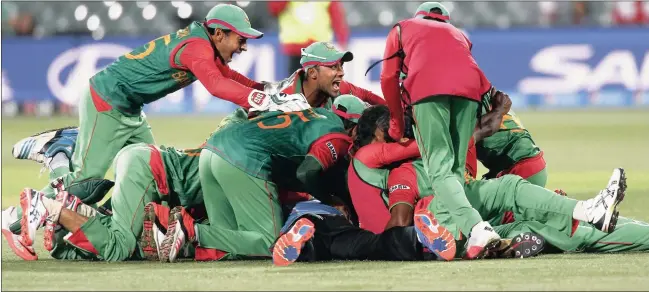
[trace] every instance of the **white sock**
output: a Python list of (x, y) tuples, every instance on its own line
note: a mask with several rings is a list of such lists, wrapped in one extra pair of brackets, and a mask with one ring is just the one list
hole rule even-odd
[(48, 216), (51, 220), (55, 222), (59, 222), (59, 216), (61, 216), (61, 209), (63, 209), (63, 203), (60, 202), (56, 200), (48, 198), (44, 196), (43, 197), (42, 199), (43, 205), (49, 214), (49, 216)]
[(584, 205), (585, 201), (578, 201), (573, 211), (573, 218), (581, 221), (588, 222), (589, 222), (589, 219), (587, 215), (586, 209)]
[(49, 167), (51, 171), (62, 167), (69, 168), (69, 164), (70, 160), (64, 152), (60, 152), (55, 155), (52, 158), (49, 164)]

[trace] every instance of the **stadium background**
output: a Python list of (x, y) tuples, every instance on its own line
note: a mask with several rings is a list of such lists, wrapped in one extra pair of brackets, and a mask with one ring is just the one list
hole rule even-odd
[[(509, 93), (517, 113), (545, 154), (550, 174), (549, 188), (564, 188), (575, 198), (587, 198), (603, 187), (613, 167), (625, 167), (629, 174), (629, 191), (621, 210), (627, 216), (649, 222), (649, 110), (649, 1), (632, 1), (627, 3), (574, 1), (506, 2), (446, 1), (453, 23), (465, 30), (474, 45), (473, 52), (479, 64), (496, 87)], [(77, 124), (75, 105), (90, 76), (124, 53), (153, 39), (181, 28), (193, 20), (200, 20), (217, 1), (169, 2), (69, 1), (65, 2), (2, 2), (2, 208), (16, 204), (20, 190), (26, 186), (40, 187), (46, 183), (46, 175), (38, 175), (40, 166), (32, 162), (14, 160), (11, 154), (11, 146), (22, 137), (48, 129)], [(311, 277), (325, 275), (332, 280), (310, 283), (312, 289), (433, 289), (425, 279), (416, 276), (419, 270), (430, 268), (426, 263), (401, 265), (395, 275), (384, 272), (394, 267), (391, 263), (340, 263), (336, 266), (314, 265), (307, 271), (291, 268), (291, 277), (282, 277), (266, 263), (221, 263), (210, 266), (195, 264), (165, 267), (154, 281), (138, 281), (161, 269), (157, 264), (115, 265), (94, 274), (92, 263), (20, 262), (2, 242), (3, 289), (53, 289), (47, 280), (58, 280), (60, 273), (41, 273), (51, 269), (74, 271), (77, 277), (58, 284), (58, 289), (109, 289), (87, 279), (119, 279), (110, 289), (283, 289), (294, 280), (310, 281)], [(535, 260), (532, 268), (523, 261), (511, 262), (450, 263), (448, 270), (436, 270), (436, 282), (444, 289), (602, 289), (606, 290), (647, 289), (649, 261), (646, 255), (577, 256), (557, 255)], [(233, 110), (234, 106), (211, 96), (198, 81), (186, 88), (145, 107), (158, 143), (183, 147), (195, 147), (212, 131), (222, 117)], [(342, 2), (350, 36), (347, 48), (355, 54), (355, 60), (345, 66), (346, 80), (380, 94), (378, 67), (365, 77), (365, 70), (382, 56), (386, 32), (396, 21), (411, 16), (420, 2)], [(229, 2), (240, 6), (248, 13), (252, 26), (266, 33), (263, 39), (248, 41), (249, 51), (234, 58), (231, 67), (257, 81), (282, 79), (286, 76), (288, 59), (282, 53), (278, 39), (276, 18), (271, 16), (266, 2), (241, 2)], [(475, 278), (462, 278), (462, 273), (473, 273)], [(585, 271), (584, 266), (601, 267)], [(560, 272), (563, 281), (556, 280)]]

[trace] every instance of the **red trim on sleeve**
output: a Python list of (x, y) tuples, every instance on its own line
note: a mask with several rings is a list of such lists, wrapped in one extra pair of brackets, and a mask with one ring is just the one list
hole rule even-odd
[(148, 145), (151, 150), (150, 160), (150, 164), (151, 170), (159, 192), (163, 195), (169, 195), (169, 188), (167, 184), (167, 179), (165, 170), (161, 154), (157, 147), (153, 145)]
[(384, 105), (387, 103), (384, 99), (370, 91), (356, 86), (350, 83), (345, 81), (341, 81), (340, 86), (340, 90), (341, 94), (349, 94), (353, 95), (366, 102), (372, 105)]
[(348, 150), (351, 143), (351, 139), (347, 135), (336, 133), (332, 134), (328, 134), (320, 138), (311, 145), (308, 155), (310, 155), (317, 159), (325, 170), (332, 166), (336, 162), (347, 155)]
[(414, 207), (416, 202), (419, 198), (418, 186), (417, 181), (416, 174), (411, 163), (405, 163), (389, 172), (390, 173), (388, 179), (389, 203), (389, 207), (391, 207), (398, 203), (406, 203), (412, 205)]
[(354, 157), (370, 168), (380, 168), (392, 163), (407, 159), (412, 159), (420, 157), (420, 152), (417, 144), (415, 140), (410, 140), (405, 143), (372, 143), (360, 148)]
[[(401, 61), (399, 57), (395, 57), (391, 59), (384, 61), (380, 77), (383, 96), (389, 108), (391, 116), (389, 134), (393, 139), (398, 140), (403, 136), (405, 124), (404, 126), (403, 108), (401, 100), (401, 92), (399, 86), (399, 77), (400, 73), (399, 62)], [(386, 41), (386, 45), (384, 53), (384, 59), (390, 57), (398, 51), (398, 38), (397, 29), (395, 26), (389, 33)]]
[(69, 237), (68, 240), (70, 243), (77, 247), (92, 253), (96, 255), (99, 255), (99, 253), (88, 239), (82, 229), (80, 228)]
[(193, 41), (186, 44), (180, 56), (180, 61), (182, 65), (189, 69), (213, 96), (232, 102), (246, 109), (250, 108), (248, 101), (248, 97), (253, 90), (252, 88), (243, 85), (227, 78), (230, 69), (220, 61), (214, 59), (214, 52), (208, 41), (200, 39), (202, 41)]

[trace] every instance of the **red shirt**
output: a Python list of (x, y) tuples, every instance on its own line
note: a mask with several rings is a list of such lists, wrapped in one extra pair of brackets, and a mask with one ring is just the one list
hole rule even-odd
[[(412, 104), (425, 98), (437, 95), (451, 95), (471, 99), (479, 102), (482, 95), (490, 89), (491, 85), (477, 64), (471, 53), (472, 44), (461, 31), (450, 24), (429, 20), (413, 18), (400, 22), (402, 46), (406, 56), (403, 61), (407, 76), (404, 82), (404, 87), (408, 91)], [(404, 127), (403, 110), (399, 85), (400, 66), (401, 60), (398, 56), (384, 62), (381, 74), (381, 86), (383, 94), (391, 113), (390, 136), (396, 140), (403, 136)], [(388, 58), (398, 51), (400, 45), (396, 27), (389, 32), (383, 58)]]
[(180, 55), (180, 62), (184, 68), (192, 72), (196, 77), (212, 95), (234, 103), (246, 109), (250, 108), (248, 101), (248, 96), (254, 89), (263, 90), (263, 84), (253, 81), (233, 70), (223, 63), (220, 58), (215, 59), (214, 55), (215, 53), (208, 41), (201, 39), (188, 41)]

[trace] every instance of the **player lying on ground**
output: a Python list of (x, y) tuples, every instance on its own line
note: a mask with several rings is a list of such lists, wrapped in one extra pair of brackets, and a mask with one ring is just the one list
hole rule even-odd
[[(623, 170), (615, 169), (606, 189), (601, 191), (595, 198), (585, 201), (577, 201), (558, 196), (552, 192), (528, 183), (517, 176), (508, 175), (498, 179), (478, 181), (474, 181), (474, 173), (467, 177), (469, 181), (465, 188), (469, 200), (484, 218), (490, 219), (501, 236), (512, 236), (523, 231), (536, 233), (546, 238), (549, 243), (563, 251), (583, 250), (592, 252), (607, 251), (647, 250), (649, 246), (649, 237), (647, 233), (649, 225), (622, 217), (619, 222), (616, 207), (624, 195), (626, 180)], [(420, 195), (433, 193), (425, 179), (420, 179), (424, 172), (421, 160), (416, 159), (388, 170), (387, 179), (378, 180), (376, 176), (359, 174), (364, 181), (383, 191), (384, 209), (389, 208), (390, 218), (375, 217), (388, 227), (410, 225), (415, 212), (415, 224), (419, 231), (431, 230), (421, 225), (425, 222), (434, 222), (432, 215), (424, 209), (414, 210), (415, 203), (421, 208)], [(432, 200), (437, 220), (459, 239), (461, 231), (441, 205)], [(367, 165), (378, 166), (375, 159), (364, 161), (381, 153), (382, 143), (375, 143), (361, 148), (354, 157)], [(374, 122), (360, 118), (357, 135), (376, 132), (363, 130), (364, 123), (376, 124), (380, 132), (388, 133), (388, 114), (384, 109), (385, 115)], [(497, 226), (503, 212), (512, 210), (516, 214), (517, 222)], [(363, 202), (380, 200), (382, 197), (351, 193), (353, 197), (363, 196)], [(383, 136), (374, 135), (373, 142), (384, 142)], [(579, 219), (579, 225), (564, 219)], [(385, 164), (391, 164), (388, 159), (378, 159)], [(370, 139), (358, 138), (354, 141), (370, 141)], [(616, 229), (616, 221), (621, 223), (623, 227)], [(553, 218), (543, 215), (549, 211)], [(417, 218), (427, 218), (417, 222)]]
[[(76, 187), (75, 194), (87, 204), (94, 204), (105, 194), (95, 189), (105, 190), (103, 178), (117, 152), (125, 145), (141, 142), (154, 144), (154, 138), (142, 110), (143, 105), (159, 99), (190, 84), (198, 78), (211, 94), (235, 103), (251, 111), (275, 110), (284, 111), (301, 110), (309, 107), (303, 96), (269, 95), (263, 92), (264, 84), (255, 82), (232, 70), (227, 65), (235, 54), (247, 51), (247, 39), (261, 38), (264, 34), (252, 28), (244, 11), (235, 5), (219, 4), (211, 9), (203, 22), (194, 22), (186, 28), (159, 38), (139, 47), (119, 58), (113, 63), (92, 77), (87, 92), (80, 98), (79, 111), (79, 136), (72, 159), (74, 172), (69, 172), (69, 167), (61, 162), (66, 157), (54, 156), (48, 161), (51, 171), (62, 178), (62, 185), (69, 190)], [(40, 159), (37, 152), (49, 138), (26, 140), (19, 153), (14, 152), (14, 156)], [(53, 197), (53, 188), (49, 185), (43, 189), (49, 199)], [(31, 246), (30, 237), (22, 236), (26, 246)], [(22, 196), (23, 205), (29, 204), (27, 193)]]
[[(30, 224), (27, 234), (33, 240), (37, 229), (45, 222), (44, 235), (44, 245), (55, 259), (99, 259), (109, 261), (119, 261), (144, 258), (147, 250), (155, 249), (158, 233), (155, 229), (138, 243), (144, 227), (156, 228), (150, 221), (155, 207), (149, 202), (162, 203), (172, 207), (183, 206), (189, 209), (201, 209), (203, 201), (200, 183), (198, 176), (198, 162), (201, 149), (179, 150), (169, 147), (139, 143), (124, 147), (117, 155), (113, 164), (115, 175), (115, 188), (112, 195), (112, 216), (98, 213), (68, 191), (60, 190), (55, 200), (45, 198), (43, 194), (34, 190), (25, 190), (34, 204), (25, 215), (33, 213), (41, 216), (28, 216)], [(22, 242), (9, 242), (12, 249), (20, 257), (27, 260), (33, 260), (37, 258), (31, 246), (18, 246)]]

